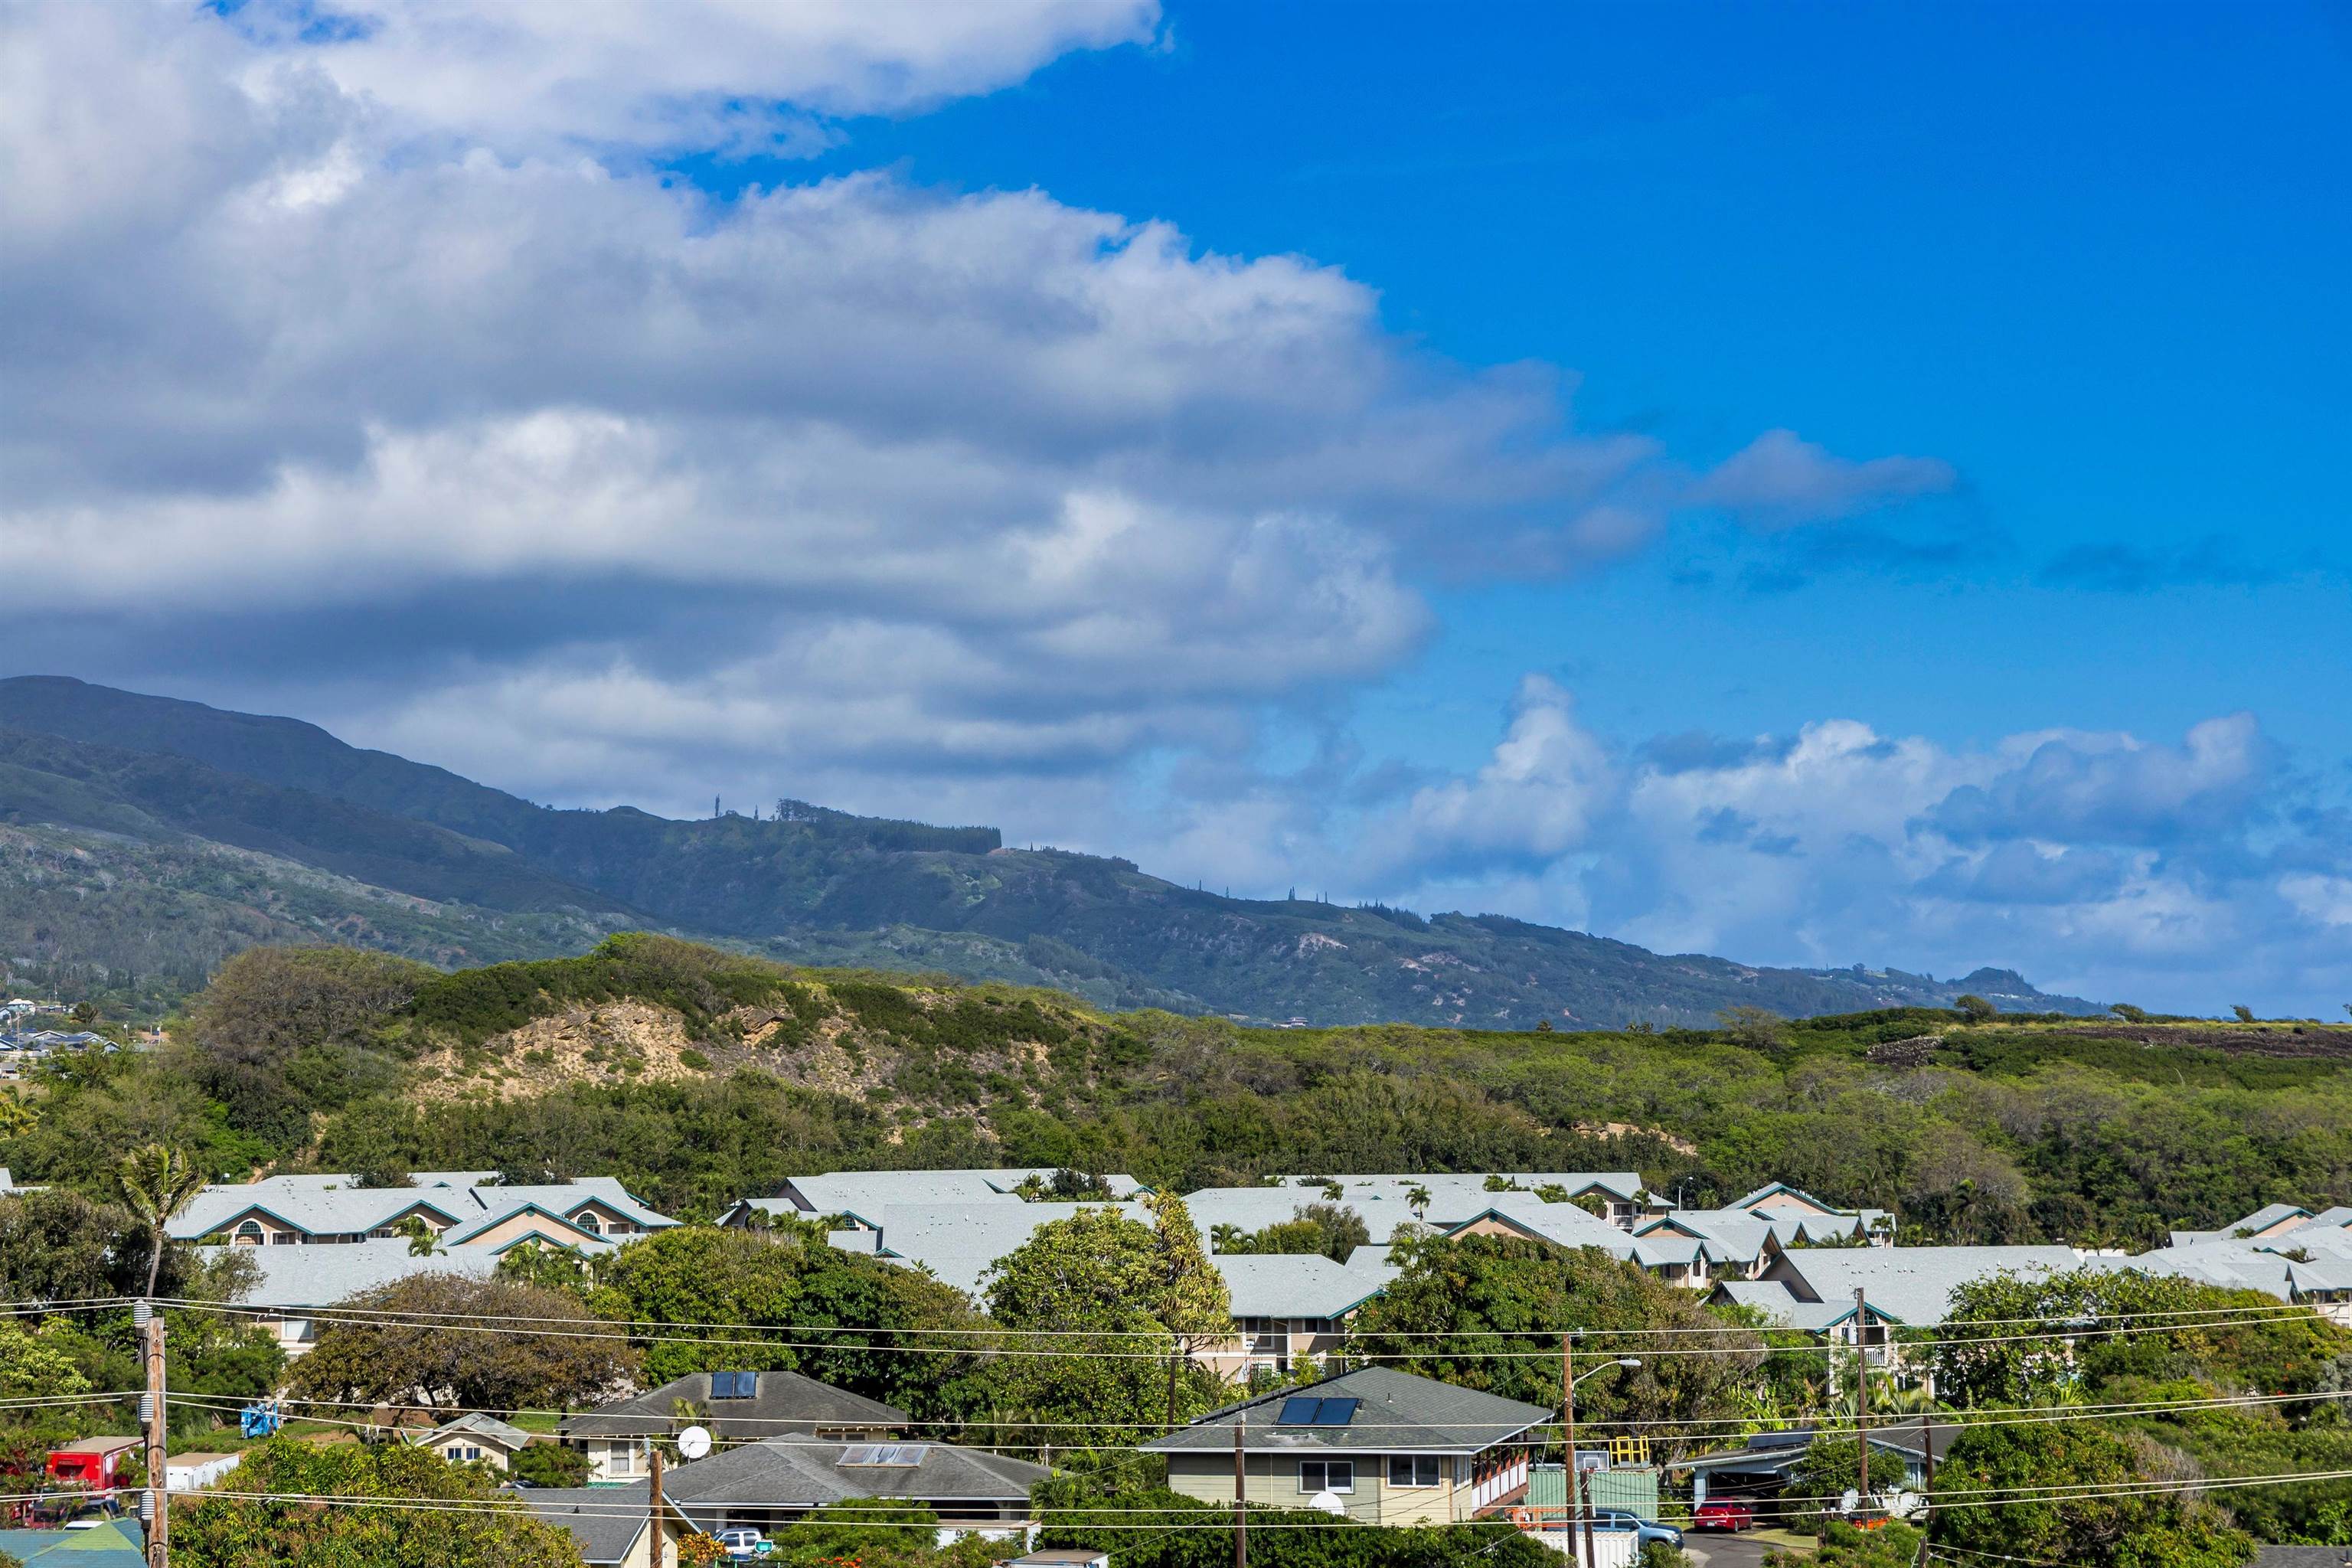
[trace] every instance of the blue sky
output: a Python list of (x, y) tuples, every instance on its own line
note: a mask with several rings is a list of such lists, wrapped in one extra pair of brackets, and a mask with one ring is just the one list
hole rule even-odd
[(257, 1), (187, 14), (47, 5), (9, 21), (40, 79), (0, 120), (29, 174), (13, 199), (10, 488), (0, 539), (77, 632), (41, 668), (308, 719), (544, 800), (673, 810), (787, 794), (1114, 853), (1184, 880), (1505, 912), (1763, 963), (2012, 965), (2046, 985), (2168, 1007), (2333, 1013), (2352, 989), (2352, 551), (2344, 468), (2352, 443), (2352, 15), (2337, 5), (1656, 8), (1005, 0), (991, 7), (450, 9), (428, 0)]

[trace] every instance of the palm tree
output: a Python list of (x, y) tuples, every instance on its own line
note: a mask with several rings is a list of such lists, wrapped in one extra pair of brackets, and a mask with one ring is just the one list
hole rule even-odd
[(178, 1151), (151, 1143), (123, 1157), (118, 1165), (115, 1177), (121, 1196), (136, 1220), (151, 1232), (151, 1247), (145, 1295), (153, 1297), (168, 1240), (166, 1226), (205, 1185), (205, 1174)]
[(1433, 1195), (1425, 1186), (1416, 1184), (1410, 1187), (1406, 1195), (1409, 1205), (1412, 1208), (1417, 1219), (1425, 1220), (1426, 1212), (1433, 1200)]

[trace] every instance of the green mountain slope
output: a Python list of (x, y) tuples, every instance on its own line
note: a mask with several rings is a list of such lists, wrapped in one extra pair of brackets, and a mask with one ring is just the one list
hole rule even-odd
[(672, 1212), (712, 1215), (736, 1197), (772, 1195), (787, 1177), (826, 1169), (1039, 1164), (1128, 1173), (1181, 1188), (1245, 1183), (1276, 1172), (1638, 1170), (1654, 1189), (1704, 1207), (1778, 1179), (1840, 1202), (1895, 1209), (1906, 1241), (2158, 1241), (2169, 1226), (2213, 1226), (2273, 1200), (2317, 1207), (2352, 1198), (2352, 1026), (2064, 1019), (1969, 1021), (1953, 1011), (1898, 1009), (1801, 1021), (1775, 1029), (1508, 1033), (1394, 1026), (1273, 1031), (1151, 1011), (1109, 1014), (1054, 992), (784, 966), (657, 936), (625, 932), (578, 958), (433, 973), (317, 955), (249, 954), (188, 1008), (166, 1043), (40, 1078), (0, 1157), (26, 1179), (104, 1186), (123, 1147), (167, 1137), (210, 1168), (499, 1169), (533, 1178), (608, 1173)]
[[(1399, 1020), (1478, 1027), (1706, 1023), (1719, 1008), (1748, 1004), (1791, 1016), (1895, 1005), (1940, 1005), (1973, 989), (2011, 1010), (2095, 1012), (2081, 999), (2044, 996), (2011, 973), (1985, 971), (1949, 983), (1902, 973), (1759, 968), (1705, 955), (1660, 955), (1623, 942), (1496, 917), (1346, 908), (1300, 900), (1237, 900), (1179, 887), (1120, 859), (1004, 847), (996, 830), (866, 818), (792, 802), (778, 819), (671, 820), (626, 807), (600, 812), (549, 809), (394, 754), (353, 749), (315, 726), (43, 677), (0, 680), (0, 727), (76, 743), (45, 764), (37, 742), (8, 748), (19, 773), (0, 776), (0, 818), (139, 834), (141, 815), (177, 830), (273, 853), (399, 891), (509, 910), (635, 910), (669, 930), (731, 940), (782, 958), (913, 968), (1062, 985), (1107, 1006), (1157, 1005), (1261, 1020), (1339, 1024)], [(243, 798), (224, 779), (240, 779), (285, 794)]]

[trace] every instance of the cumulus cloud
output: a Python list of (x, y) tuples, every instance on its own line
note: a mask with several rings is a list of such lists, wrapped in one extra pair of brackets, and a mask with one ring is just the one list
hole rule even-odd
[(2344, 966), (2343, 926), (2352, 922), (2352, 838), (2339, 816), (2310, 807), (2301, 781), (2249, 715), (2200, 721), (2174, 744), (2118, 733), (2018, 734), (1982, 749), (1957, 749), (1846, 721), (1818, 721), (1790, 736), (1729, 741), (1689, 733), (1618, 749), (1578, 726), (1569, 693), (1547, 679), (1529, 678), (1487, 763), (1472, 773), (1426, 784), (1365, 831), (1361, 889), (1419, 909), (1453, 907), (1473, 892), (1475, 908), (1555, 921), (1580, 921), (1660, 950), (1731, 952), (1753, 962), (1837, 967), (1861, 960), (1929, 970), (1990, 963), (2020, 969), (2045, 985), (2148, 1005), (2211, 1010), (2242, 995), (2315, 997)]
[(1783, 428), (1764, 433), (1696, 483), (1691, 499), (1734, 512), (1754, 526), (1769, 530), (1845, 519), (1900, 500), (1948, 492), (1958, 483), (1951, 466), (1938, 459), (1897, 456), (1858, 461), (1842, 458)]

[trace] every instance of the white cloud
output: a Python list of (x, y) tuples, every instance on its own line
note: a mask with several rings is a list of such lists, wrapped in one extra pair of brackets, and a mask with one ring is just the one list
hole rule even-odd
[(1899, 456), (1860, 461), (1841, 458), (1788, 429), (1775, 429), (1763, 434), (1696, 482), (1690, 499), (1700, 504), (1723, 507), (1761, 528), (1784, 528), (1808, 522), (1837, 521), (1896, 501), (1950, 491), (1958, 481), (1952, 467), (1937, 459)]
[(2047, 986), (2206, 1012), (2247, 996), (2312, 998), (2343, 968), (2342, 926), (2352, 921), (2352, 880), (2341, 873), (2272, 869), (2280, 860), (2352, 866), (2352, 848), (2315, 813), (2305, 834), (2282, 833), (2296, 786), (2252, 719), (2238, 714), (2199, 722), (2175, 745), (2119, 734), (2019, 734), (1980, 750), (1954, 750), (1917, 737), (1886, 737), (1852, 720), (1814, 722), (1790, 739), (1638, 752), (1612, 749), (1576, 724), (1568, 693), (1546, 679), (1529, 678), (1488, 761), (1474, 773), (1425, 785), (1365, 826), (1355, 891), (1423, 910), (1458, 907), (1591, 927), (1664, 952), (1728, 952), (1754, 962), (1837, 967), (1858, 961), (1947, 971), (1986, 963), (2019, 969)]
[(1150, 40), (1158, 22), (1155, 0), (889, 0), (886, 5), (841, 0), (503, 0), (487, 6), (468, 0), (257, 0), (233, 14), (232, 22), (257, 40), (320, 66), (345, 92), (382, 106), (413, 125), (512, 150), (534, 150), (556, 140), (791, 154), (822, 142), (824, 132), (811, 117), (901, 112), (1017, 82), (1061, 53)]

